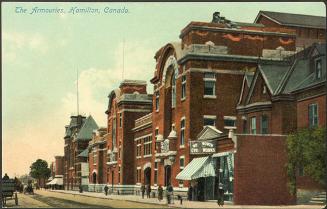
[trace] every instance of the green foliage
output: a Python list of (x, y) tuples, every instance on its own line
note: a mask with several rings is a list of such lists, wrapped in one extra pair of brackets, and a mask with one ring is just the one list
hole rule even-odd
[(326, 154), (325, 129), (321, 128), (317, 128), (313, 129), (303, 129), (288, 136), (287, 139), (287, 147), (288, 161), (286, 166), (287, 170), (288, 180), (288, 184), (291, 194), (296, 194), (296, 171), (302, 167), (306, 176), (309, 176), (316, 181), (324, 185), (326, 184), (325, 180), (326, 166), (326, 160), (325, 158)]
[(30, 167), (30, 174), (32, 177), (37, 179), (46, 178), (50, 177), (51, 171), (49, 167), (48, 169), (48, 164), (45, 160), (39, 159), (38, 158)]

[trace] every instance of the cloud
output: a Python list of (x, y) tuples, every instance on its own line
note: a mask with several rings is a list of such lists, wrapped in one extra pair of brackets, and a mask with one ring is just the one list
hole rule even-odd
[(48, 43), (44, 36), (38, 33), (29, 33), (9, 32), (3, 32), (3, 46), (2, 51), (3, 57), (3, 61), (7, 61), (11, 62), (13, 61), (17, 61), (17, 57), (19, 53), (25, 52), (29, 53), (28, 50), (32, 50), (33, 53), (37, 53), (44, 54), (48, 51), (49, 48)]
[[(43, 113), (43, 115), (36, 120), (31, 120), (23, 127), (19, 131), (12, 127), (10, 129), (4, 130), (3, 135), (3, 167), (4, 171), (11, 175), (15, 173), (20, 174), (28, 173), (30, 164), (38, 158), (44, 159), (49, 162), (53, 161), (55, 155), (63, 155), (64, 145), (64, 126), (68, 125), (72, 112), (76, 112), (76, 88), (71, 91), (64, 93), (61, 99), (61, 105), (51, 111)], [(107, 107), (109, 93), (114, 89), (118, 88), (119, 84), (122, 79), (122, 61), (123, 43), (119, 43), (114, 54), (114, 61), (112, 66), (107, 68), (101, 69), (94, 67), (86, 69), (81, 69), (78, 79), (79, 83), (80, 113), (87, 115), (91, 114), (94, 118), (99, 126), (106, 126), (106, 114), (104, 113)], [(124, 79), (131, 79), (146, 80), (149, 84), (155, 64), (155, 60), (153, 58), (154, 52), (151, 47), (150, 43), (144, 42), (142, 43), (125, 43), (125, 56)], [(149, 90), (152, 90), (151, 86), (147, 86)], [(19, 40), (15, 40), (20, 44)]]

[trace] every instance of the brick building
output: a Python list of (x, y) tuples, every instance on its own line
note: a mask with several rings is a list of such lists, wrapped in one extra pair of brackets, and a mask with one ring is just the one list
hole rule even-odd
[[(296, 197), (291, 196), (287, 184), (287, 177), (285, 165), (287, 161), (286, 144), (286, 138), (289, 133), (303, 127), (325, 126), (326, 120), (326, 103), (326, 73), (323, 69), (326, 67), (325, 44), (321, 45), (314, 44), (314, 45), (295, 55), (291, 56), (277, 64), (260, 64), (254, 74), (246, 74), (243, 80), (242, 91), (239, 102), (237, 106), (238, 113), (237, 128), (237, 151), (235, 155), (235, 177), (234, 190), (235, 188), (234, 201), (235, 204), (256, 204), (271, 205), (292, 204), (296, 202)], [(319, 189), (323, 188), (318, 184), (308, 177), (300, 175), (297, 179), (297, 187), (304, 190)], [(260, 182), (258, 185), (254, 182)]]
[[(71, 116), (71, 120), (69, 125), (65, 126), (66, 130), (65, 137), (64, 136), (65, 141), (64, 156), (64, 188), (70, 190), (78, 190), (80, 185), (82, 185), (82, 168), (88, 167), (87, 157), (79, 156), (88, 146), (89, 142), (92, 138), (92, 134), (94, 130), (98, 129), (98, 127), (92, 116), (86, 117), (79, 115), (75, 116)], [(87, 185), (83, 186), (87, 188)]]
[(264, 11), (260, 11), (255, 19), (254, 23), (262, 24), (266, 26), (271, 27), (283, 28), (292, 29), (296, 31), (296, 47), (302, 49), (310, 46), (314, 43), (326, 43), (326, 17), (318, 16), (307, 15), (284, 13), (278, 12)]
[(152, 95), (146, 93), (146, 81), (132, 80), (123, 80), (120, 85), (119, 88), (112, 91), (109, 96), (108, 108), (106, 112), (108, 119), (107, 128), (108, 132), (107, 139), (107, 181), (113, 192), (126, 193), (133, 193), (135, 184), (134, 177), (135, 173), (133, 169), (135, 165), (134, 140), (134, 134), (132, 129), (134, 128), (135, 120), (151, 112), (152, 108)]
[(104, 186), (107, 182), (107, 176), (106, 172), (107, 168), (106, 162), (107, 164), (107, 139), (106, 141), (107, 133), (107, 129), (108, 128), (105, 127), (101, 128), (97, 129), (99, 130), (94, 131), (92, 139), (89, 143), (88, 147), (85, 151), (85, 156), (87, 156), (88, 157), (89, 167), (88, 173), (89, 175), (87, 180), (91, 183), (89, 183), (88, 191), (96, 191), (101, 192)]
[[(149, 184), (156, 188), (159, 184), (164, 186), (171, 184), (175, 187), (175, 191), (185, 192), (190, 184), (197, 184), (194, 178), (194, 182), (177, 180), (176, 177), (183, 169), (188, 170), (187, 165), (194, 159), (199, 162), (210, 164), (208, 158), (201, 161), (198, 157), (206, 157), (213, 154), (204, 152), (206, 148), (202, 148), (202, 152), (191, 153), (194, 140), (203, 139), (201, 145), (197, 143), (193, 146), (202, 146), (211, 144), (207, 141), (215, 141), (209, 146), (215, 146), (217, 160), (211, 160), (215, 163), (226, 161), (228, 156), (228, 161), (233, 158), (232, 152), (234, 145), (232, 141), (228, 136), (229, 129), (235, 129), (236, 107), (244, 73), (255, 70), (259, 60), (266, 63), (274, 63), (295, 52), (295, 32), (289, 29), (277, 28), (269, 28), (259, 24), (237, 23), (229, 21), (215, 12), (212, 23), (192, 22), (181, 31), (181, 43), (170, 43), (161, 48), (155, 55), (157, 64), (155, 73), (151, 81), (154, 86), (153, 104), (152, 113), (140, 118), (133, 123), (134, 139), (134, 152), (136, 157), (134, 175), (134, 185)], [(216, 198), (213, 196), (205, 195), (197, 199)], [(216, 178), (206, 182), (207, 185)]]
[(49, 186), (53, 189), (63, 189), (63, 183), (64, 165), (64, 156), (55, 156), (55, 161), (50, 164), (51, 175), (49, 179), (48, 180), (47, 186)]

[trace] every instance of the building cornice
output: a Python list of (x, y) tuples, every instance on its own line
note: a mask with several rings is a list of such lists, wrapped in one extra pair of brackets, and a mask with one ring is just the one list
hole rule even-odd
[(263, 31), (257, 30), (251, 30), (236, 28), (222, 28), (218, 27), (202, 26), (194, 25), (190, 25), (182, 31), (179, 37), (182, 39), (183, 37), (191, 31), (193, 30), (197, 30), (213, 32), (218, 32), (237, 33), (242, 33), (254, 35), (262, 35), (267, 36), (267, 35), (287, 37), (294, 37), (295, 39), (296, 34), (294, 34), (278, 32)]

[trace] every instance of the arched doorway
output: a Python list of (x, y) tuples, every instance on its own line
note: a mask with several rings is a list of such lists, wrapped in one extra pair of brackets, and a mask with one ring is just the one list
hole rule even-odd
[(152, 168), (148, 167), (144, 170), (144, 184), (146, 185), (150, 184), (148, 185), (151, 185), (151, 169)]
[(93, 184), (96, 184), (96, 180), (97, 176), (96, 172), (93, 172), (92, 176), (92, 180)]
[(172, 166), (169, 165), (165, 166), (165, 186), (169, 185), (170, 183), (171, 185), (171, 167)]

